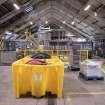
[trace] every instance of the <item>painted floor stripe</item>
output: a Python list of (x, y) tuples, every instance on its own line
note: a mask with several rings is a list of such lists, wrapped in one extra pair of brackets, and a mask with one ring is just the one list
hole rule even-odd
[(67, 94), (71, 95), (105, 95), (105, 91), (103, 92), (71, 92)]
[(72, 105), (72, 101), (71, 97), (68, 96), (67, 99), (66, 99), (68, 104), (66, 105)]

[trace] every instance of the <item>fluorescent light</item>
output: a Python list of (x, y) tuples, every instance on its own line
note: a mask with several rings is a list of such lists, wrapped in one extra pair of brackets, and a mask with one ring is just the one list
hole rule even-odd
[(65, 36), (72, 37), (76, 35), (69, 34)]
[(25, 33), (26, 34), (27, 34), (26, 30)]
[(70, 34), (72, 33), (67, 33), (66, 36), (71, 37), (76, 36), (72, 34)]
[(84, 10), (85, 11), (89, 10), (89, 9), (91, 6), (92, 5), (87, 5)]
[(15, 2), (13, 5), (18, 11), (20, 8)]
[(86, 42), (86, 39), (80, 38), (79, 39), (78, 37), (77, 42)]
[(5, 34), (10, 35), (12, 35), (12, 33), (8, 31), (6, 31)]
[(61, 22), (64, 24), (67, 22), (65, 21)]
[(71, 24), (74, 25), (75, 22), (73, 20)]
[(27, 44), (27, 48), (30, 48), (29, 44), (28, 46)]
[(96, 18), (98, 14), (97, 13), (96, 11), (94, 14), (94, 15)]
[(30, 25), (33, 25), (33, 23), (34, 22), (30, 21)]
[(48, 21), (45, 21), (45, 24), (48, 24)]

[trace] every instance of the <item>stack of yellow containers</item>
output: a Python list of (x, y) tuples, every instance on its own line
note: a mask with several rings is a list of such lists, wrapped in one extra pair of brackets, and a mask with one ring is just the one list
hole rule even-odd
[(59, 59), (59, 58), (54, 56), (50, 59), (46, 59), (46, 63), (47, 61), (48, 65), (30, 65), (25, 63), (32, 59), (32, 58), (28, 56), (24, 58), (13, 63), (12, 66), (13, 83), (14, 90), (15, 92), (16, 98), (18, 98), (22, 95), (28, 93), (26, 92), (31, 92), (32, 96), (40, 97), (45, 95), (47, 91), (48, 92), (51, 92), (53, 94), (57, 94), (58, 97), (62, 97), (63, 82), (64, 76), (64, 65), (62, 61), (60, 60)]

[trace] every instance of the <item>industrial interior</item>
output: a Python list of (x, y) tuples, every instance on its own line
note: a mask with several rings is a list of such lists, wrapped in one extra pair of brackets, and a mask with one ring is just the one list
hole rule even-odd
[(0, 0), (0, 105), (105, 105), (105, 0)]

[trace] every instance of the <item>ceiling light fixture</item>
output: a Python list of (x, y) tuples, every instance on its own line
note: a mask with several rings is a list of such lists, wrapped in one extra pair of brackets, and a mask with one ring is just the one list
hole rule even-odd
[(48, 21), (45, 21), (45, 24), (48, 24)]
[(34, 22), (30, 21), (30, 25), (33, 25), (33, 23)]
[(13, 5), (18, 11), (20, 8), (15, 2)]
[(65, 21), (61, 22), (64, 24), (67, 22)]
[(24, 33), (27, 34), (26, 30)]
[(84, 9), (84, 11), (86, 11), (90, 9), (91, 5), (87, 5)]
[(12, 32), (6, 31), (5, 34), (10, 35), (12, 35)]
[(73, 20), (71, 24), (74, 25), (75, 23)]
[(79, 38), (75, 40), (78, 42), (86, 42), (86, 39), (82, 38)]
[(72, 34), (67, 34), (66, 36), (71, 37), (76, 36)]
[(96, 13), (98, 12), (94, 12), (94, 15), (96, 18), (98, 14)]

